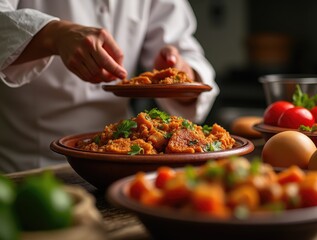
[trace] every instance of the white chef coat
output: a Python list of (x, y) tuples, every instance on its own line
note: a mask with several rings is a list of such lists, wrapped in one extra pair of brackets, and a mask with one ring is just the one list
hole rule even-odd
[(185, 106), (175, 101), (167, 99), (156, 100), (160, 108), (174, 115), (179, 115), (199, 123), (205, 119), (219, 91), (214, 79), (214, 70), (204, 57), (202, 49), (192, 35), (196, 28), (196, 21), (188, 2), (184, 0), (46, 0), (0, 0), (0, 79), (0, 129), (0, 171), (10, 172), (44, 166), (65, 161), (65, 157), (51, 151), (49, 146), (52, 141), (65, 135), (96, 131), (101, 131), (106, 124), (112, 123), (132, 116), (128, 98), (121, 98), (102, 90), (102, 84), (93, 84), (82, 81), (65, 67), (59, 57), (55, 56), (34, 61), (19, 65), (10, 66), (37, 32), (49, 22), (55, 19), (69, 20), (79, 24), (106, 28), (114, 37), (124, 54), (124, 66), (128, 73), (128, 77), (135, 76), (138, 63), (145, 70), (152, 70), (154, 58), (162, 47), (167, 44), (175, 45), (183, 57), (199, 75), (202, 81), (214, 87), (211, 92), (201, 94), (196, 104)]

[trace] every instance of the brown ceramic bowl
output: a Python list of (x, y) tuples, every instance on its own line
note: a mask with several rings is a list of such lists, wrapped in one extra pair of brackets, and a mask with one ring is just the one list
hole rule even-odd
[(317, 147), (317, 133), (315, 132), (310, 132), (300, 131), (297, 129), (284, 128), (265, 124), (262, 121), (261, 123), (255, 124), (253, 127), (255, 130), (261, 133), (265, 141), (269, 140), (271, 137), (280, 132), (292, 130), (293, 131), (298, 131), (303, 133), (309, 137), (315, 144)]
[[(202, 240), (207, 239), (239, 239), (266, 240), (270, 239), (287, 240), (295, 240), (299, 239), (303, 240), (314, 239), (317, 235), (317, 207), (288, 210), (282, 213), (272, 213), (252, 215), (247, 219), (242, 220), (236, 219), (221, 220), (209, 216), (187, 211), (177, 211), (177, 209), (163, 208), (154, 207), (143, 205), (137, 201), (129, 197), (128, 192), (128, 187), (135, 176), (129, 176), (114, 183), (108, 188), (107, 195), (108, 200), (115, 206), (124, 208), (135, 213), (147, 229), (154, 239), (174, 240), (175, 239), (198, 239)], [(157, 173), (147, 173), (146, 178), (153, 180)]]
[(254, 151), (254, 146), (252, 142), (244, 138), (236, 136), (231, 136), (237, 141), (233, 149), (214, 152), (190, 154), (165, 154), (143, 155), (133, 155), (112, 154), (93, 152), (81, 150), (75, 147), (75, 145), (78, 141), (92, 138), (97, 133), (87, 133), (85, 134), (73, 135), (64, 137), (60, 139), (53, 141), (50, 146), (52, 150), (60, 154), (65, 155), (69, 163), (78, 174), (88, 182), (98, 188), (103, 189), (107, 188), (108, 185), (121, 178), (134, 174), (139, 171), (153, 171), (162, 165), (174, 167), (182, 167), (188, 164), (195, 165), (199, 165), (211, 159), (216, 159), (223, 158), (235, 155), (244, 155)]

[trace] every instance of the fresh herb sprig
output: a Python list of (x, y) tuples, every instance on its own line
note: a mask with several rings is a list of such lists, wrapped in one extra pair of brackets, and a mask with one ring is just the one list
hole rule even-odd
[(202, 130), (205, 135), (209, 135), (212, 130), (212, 126), (208, 126), (206, 123), (204, 126), (203, 124)]
[(303, 125), (300, 125), (299, 130), (302, 131), (309, 132), (313, 132), (317, 131), (317, 125), (315, 124), (311, 127)]
[(185, 119), (184, 119), (182, 123), (182, 126), (186, 128), (186, 129), (193, 130), (194, 128), (194, 124), (189, 121)]
[(222, 150), (221, 145), (222, 147), (222, 143), (219, 141), (215, 141), (211, 143), (209, 143), (207, 144), (204, 149), (205, 152), (211, 152), (218, 151)]
[(297, 83), (295, 91), (292, 97), (293, 104), (296, 106), (300, 106), (306, 108), (310, 110), (311, 109), (315, 106), (316, 106), (317, 100), (317, 94), (313, 96), (310, 97), (307, 93), (303, 93), (300, 86)]
[(128, 138), (131, 133), (131, 131), (133, 128), (137, 128), (137, 123), (135, 121), (131, 120), (123, 120), (117, 127), (117, 131), (113, 133), (114, 138), (120, 138), (118, 137), (123, 136), (124, 138)]
[(132, 145), (130, 151), (127, 153), (130, 155), (135, 155), (142, 154), (144, 153), (144, 149), (138, 145), (137, 144), (133, 144), (135, 145)]
[(149, 110), (151, 111), (145, 110), (145, 114), (146, 112), (151, 118), (152, 119), (160, 118), (164, 123), (166, 123), (170, 122), (170, 115), (167, 113), (163, 111), (158, 110), (157, 108), (152, 108), (154, 109)]
[(97, 135), (93, 137), (92, 141), (98, 145), (99, 145), (101, 140), (101, 136), (99, 135)]

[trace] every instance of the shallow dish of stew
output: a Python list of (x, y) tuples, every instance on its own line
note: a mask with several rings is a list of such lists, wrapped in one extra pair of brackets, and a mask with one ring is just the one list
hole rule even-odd
[(198, 153), (161, 154), (134, 155), (124, 154), (117, 154), (97, 152), (87, 151), (76, 148), (76, 143), (81, 140), (90, 139), (98, 133), (93, 133), (86, 133), (66, 136), (56, 140), (51, 143), (50, 148), (55, 152), (64, 155), (71, 166), (80, 176), (91, 184), (98, 188), (103, 189), (107, 188), (110, 184), (119, 179), (136, 173), (141, 170), (146, 172), (153, 171), (162, 165), (166, 165), (174, 167), (182, 167), (188, 164), (198, 165), (203, 163), (210, 159), (216, 159), (236, 155), (244, 155), (254, 151), (254, 145), (250, 140), (237, 136), (231, 136), (236, 140), (233, 148), (226, 150), (222, 150), (214, 152)]
[(121, 81), (114, 85), (106, 84), (102, 86), (105, 91), (110, 92), (118, 96), (122, 97), (145, 98), (192, 98), (197, 97), (204, 92), (211, 91), (212, 87), (206, 84), (199, 82), (195, 82), (187, 76), (187, 74), (175, 68), (169, 68), (161, 70), (155, 70), (155, 69), (151, 72), (146, 72), (142, 73), (138, 76), (134, 77), (130, 79), (125, 79)]
[(254, 145), (250, 140), (237, 136), (231, 134), (218, 124), (200, 126), (182, 117), (172, 116), (156, 109), (153, 109), (149, 111), (141, 112), (134, 117), (122, 120), (116, 123), (106, 125), (102, 131), (98, 132), (65, 136), (52, 142), (50, 146), (53, 151), (65, 156), (72, 167), (78, 174), (93, 185), (99, 188), (104, 188), (116, 180), (134, 174), (139, 171), (153, 171), (161, 165), (165, 165), (173, 167), (182, 167), (188, 164), (199, 165), (211, 159), (217, 159), (237, 155), (244, 155), (254, 151)]
[(198, 167), (187, 166), (182, 168), (174, 169), (161, 165), (155, 172), (147, 173), (141, 172), (117, 181), (110, 186), (107, 193), (107, 198), (113, 205), (127, 209), (135, 213), (150, 233), (156, 239), (315, 239), (317, 232), (317, 190), (315, 186), (317, 182), (317, 172), (306, 172), (294, 166), (277, 173), (272, 167), (256, 160), (251, 162), (242, 157), (237, 157), (238, 161), (232, 161), (233, 158), (209, 161)]

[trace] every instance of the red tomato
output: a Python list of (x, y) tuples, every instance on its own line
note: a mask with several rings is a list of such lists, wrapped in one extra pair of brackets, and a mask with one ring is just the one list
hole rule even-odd
[(287, 109), (292, 108), (295, 106), (291, 103), (286, 101), (276, 101), (268, 106), (265, 111), (264, 114), (264, 118), (263, 120), (265, 124), (267, 124), (277, 126), (278, 122), (278, 120), (284, 111), (285, 112)]
[(317, 106), (313, 107), (310, 111), (314, 117), (316, 122), (317, 120)]
[(297, 129), (302, 125), (311, 127), (315, 123), (315, 119), (311, 112), (307, 109), (303, 107), (292, 107), (294, 108), (287, 109), (280, 117), (278, 121), (278, 126), (288, 128)]

